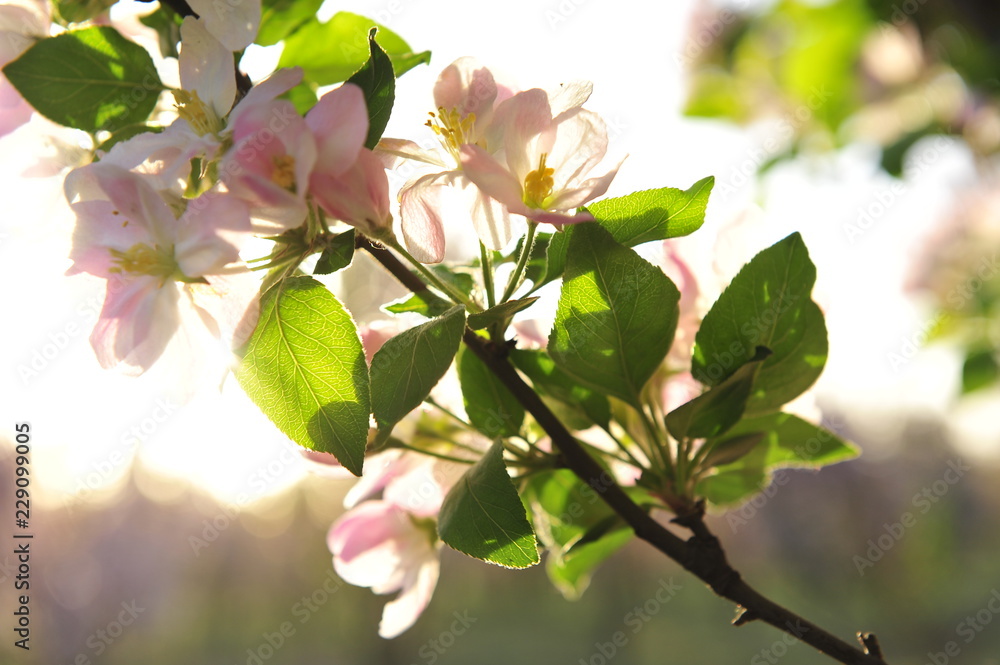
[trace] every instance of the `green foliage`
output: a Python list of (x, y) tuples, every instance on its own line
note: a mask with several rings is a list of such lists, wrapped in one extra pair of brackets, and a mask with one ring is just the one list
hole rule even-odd
[(763, 416), (744, 419), (727, 432), (727, 440), (718, 444), (708, 443), (721, 448), (737, 445), (745, 447), (749, 441), (735, 441), (744, 436), (763, 435), (758, 443), (748, 452), (743, 451), (736, 461), (726, 464), (716, 460), (717, 468), (715, 474), (705, 478), (697, 485), (696, 493), (717, 505), (733, 504), (748, 498), (766, 487), (774, 470), (785, 467), (817, 468), (857, 457), (858, 449), (822, 427), (809, 423), (794, 415), (783, 413), (773, 413)]
[(38, 112), (57, 123), (91, 132), (102, 130), (115, 131), (132, 124), (144, 122), (153, 110), (160, 92), (164, 89), (151, 58), (145, 49), (121, 36), (115, 29), (108, 27), (91, 27), (39, 40), (16, 60), (6, 65), (2, 71), (18, 91)]
[(687, 438), (711, 438), (719, 436), (739, 421), (743, 414), (755, 379), (763, 361), (770, 355), (770, 351), (764, 347), (758, 347), (755, 356), (725, 380), (712, 388), (670, 412), (665, 419), (670, 434), (679, 440)]
[(345, 268), (351, 264), (355, 250), (355, 232), (353, 228), (335, 236), (321, 254), (314, 269), (313, 274), (330, 274)]
[(372, 358), (371, 368), (372, 410), (378, 425), (380, 441), (384, 441), (391, 433), (393, 426), (411, 411), (422, 403), (450, 366), (458, 349), (465, 326), (465, 315), (463, 307), (454, 307), (442, 316), (405, 331), (388, 340)]
[(998, 363), (996, 352), (992, 349), (980, 349), (978, 350), (970, 350), (967, 354), (963, 363), (962, 372), (962, 393), (965, 394), (992, 386), (1000, 380), (1000, 363)]
[[(529, 378), (534, 388), (552, 408), (556, 408), (567, 424), (578, 429), (585, 429), (593, 423), (607, 429), (610, 419), (610, 405), (607, 397), (591, 389), (584, 386), (557, 367), (555, 361), (543, 350), (515, 350), (510, 353), (510, 359), (517, 369)], [(559, 402), (558, 408), (552, 404), (553, 401)]]
[(560, 469), (534, 475), (525, 484), (521, 497), (530, 511), (538, 538), (548, 550), (546, 569), (551, 581), (568, 599), (578, 599), (588, 586), (594, 570), (605, 560), (630, 540), (633, 534), (599, 496), (596, 491), (568, 470)]
[(372, 27), (378, 28), (376, 40), (391, 60), (396, 78), (418, 64), (430, 63), (430, 51), (414, 53), (411, 48), (399, 35), (370, 19), (348, 12), (339, 12), (324, 24), (313, 17), (303, 24), (285, 40), (285, 45), (277, 67), (302, 66), (306, 79), (313, 84), (321, 86), (345, 81), (362, 67), (369, 58), (371, 53), (368, 36)]
[(507, 472), (503, 459), (503, 445), (498, 441), (460, 480), (449, 492), (442, 505), (438, 520), (438, 529), (441, 540), (453, 548), (470, 556), (508, 568), (527, 568), (539, 562), (536, 539), (518, 494)]
[(517, 399), (479, 358), (464, 346), (457, 355), (457, 368), (466, 412), (470, 422), (474, 426), (483, 434), (492, 439), (518, 435), (525, 416), (525, 410)]
[(479, 330), (484, 329), (495, 323), (501, 323), (505, 322), (518, 312), (530, 307), (539, 298), (535, 297), (528, 297), (506, 302), (476, 314), (470, 315), (468, 321), (468, 326), (474, 330)]
[(555, 321), (548, 343), (549, 352), (561, 370), (592, 388), (638, 407), (642, 388), (663, 360), (671, 345), (679, 314), (679, 292), (663, 272), (614, 240), (609, 233), (596, 223), (585, 223), (574, 228), (569, 243), (564, 281)]
[(243, 361), (235, 376), (250, 398), (286, 435), (303, 447), (334, 454), (343, 466), (356, 475), (361, 474), (367, 439), (370, 405), (368, 372), (360, 339), (351, 317), (334, 295), (312, 277), (292, 277), (280, 281), (262, 295), (259, 321), (253, 334), (241, 351)]
[(827, 335), (822, 312), (809, 296), (815, 280), (815, 270), (800, 235), (796, 232), (755, 256), (735, 277), (706, 315), (697, 334), (692, 365), (692, 375), (699, 381), (710, 386), (719, 385), (752, 357), (759, 344), (773, 351), (760, 369), (747, 404), (747, 414), (773, 412), (806, 390), (821, 373), (827, 357)]
[(377, 28), (372, 27), (369, 33), (370, 56), (367, 62), (346, 81), (360, 87), (363, 92), (369, 116), (369, 129), (365, 144), (368, 149), (374, 149), (381, 137), (389, 120), (395, 97), (395, 80), (392, 63), (386, 53), (375, 41)]
[(53, 0), (53, 7), (55, 16), (62, 24), (77, 23), (89, 20), (98, 16), (111, 7), (118, 0)]
[(628, 247), (652, 241), (667, 239), (687, 235), (697, 230), (704, 222), (709, 197), (715, 181), (713, 175), (697, 181), (687, 191), (669, 187), (635, 192), (626, 196), (601, 200), (588, 206), (587, 211), (591, 213), (599, 224), (611, 232), (616, 241)]
[(180, 40), (180, 27), (182, 19), (170, 9), (162, 4), (157, 10), (140, 18), (142, 24), (155, 30), (158, 36), (159, 49), (162, 56), (177, 58), (179, 54), (177, 47)]
[(427, 318), (439, 317), (453, 307), (450, 302), (438, 296), (429, 290), (425, 290), (402, 298), (386, 305), (381, 308), (390, 313), (399, 314), (410, 312), (415, 312)]
[(314, 17), (324, 0), (263, 0), (260, 26), (255, 41), (259, 45), (266, 46), (275, 44), (292, 34), (308, 21)]

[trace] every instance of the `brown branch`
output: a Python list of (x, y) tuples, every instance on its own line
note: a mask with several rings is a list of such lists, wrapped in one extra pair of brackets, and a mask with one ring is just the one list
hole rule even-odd
[[(602, 498), (634, 531), (637, 537), (647, 542), (702, 580), (718, 595), (736, 603), (742, 613), (732, 622), (737, 626), (759, 619), (810, 645), (845, 665), (886, 665), (873, 635), (863, 639), (864, 652), (762, 595), (747, 584), (728, 562), (721, 544), (704, 523), (702, 509), (674, 520), (694, 533), (690, 539), (683, 540), (663, 526), (637, 505), (581, 445), (507, 360), (507, 348), (485, 339), (467, 329), (462, 340), (510, 391), (546, 432), (561, 455), (566, 466), (595, 490)], [(404, 285), (417, 292), (427, 290), (427, 286), (390, 252), (359, 238), (358, 247), (366, 250)]]

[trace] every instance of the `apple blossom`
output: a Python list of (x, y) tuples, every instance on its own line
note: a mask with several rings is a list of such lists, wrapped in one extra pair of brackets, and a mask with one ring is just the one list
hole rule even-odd
[[(574, 105), (563, 111), (551, 104), (551, 95), (540, 89), (533, 89), (516, 94), (496, 109), (492, 129), (504, 146), (501, 153), (491, 154), (480, 146), (465, 144), (460, 151), (465, 173), (479, 188), (503, 204), (513, 213), (520, 214), (534, 221), (559, 225), (593, 220), (590, 214), (568, 212), (605, 193), (618, 169), (618, 165), (600, 177), (583, 179), (604, 158), (608, 143), (606, 126), (597, 114)], [(568, 96), (578, 102), (581, 96), (571, 92)]]
[(431, 112), (427, 124), (441, 141), (434, 149), (424, 149), (413, 141), (383, 138), (376, 149), (385, 154), (426, 164), (433, 168), (406, 183), (400, 191), (401, 230), (408, 249), (418, 260), (427, 263), (440, 262), (444, 257), (444, 228), (465, 225), (471, 219), (478, 236), (488, 249), (501, 250), (521, 229), (524, 223), (511, 216), (504, 206), (486, 195), (464, 175), (460, 149), (467, 143), (479, 144), (487, 149), (496, 149), (486, 138), (496, 105), (511, 95), (510, 90), (497, 84), (491, 71), (472, 57), (462, 57), (443, 70), (434, 87), (435, 112)]
[(412, 626), (429, 602), (438, 579), (440, 569), (439, 554), (440, 547), (431, 521), (418, 519), (403, 508), (389, 501), (379, 500), (364, 502), (346, 513), (333, 524), (327, 540), (337, 574), (346, 581), (357, 586), (367, 587), (377, 594), (400, 593), (384, 607), (378, 633), (384, 638), (394, 638)]
[(96, 163), (75, 170), (66, 178), (66, 195), (77, 218), (71, 257), (74, 262), (67, 274), (85, 272), (109, 280), (104, 305), (90, 340), (102, 367), (126, 366), (141, 372), (147, 370), (161, 355), (181, 326), (179, 302), (184, 296), (210, 330), (218, 336), (220, 323), (197, 302), (192, 286), (211, 283), (206, 277), (223, 274), (239, 259), (237, 242), (250, 229), (247, 209), (240, 201), (211, 192), (189, 202), (178, 198), (169, 203), (140, 175), (111, 164)]

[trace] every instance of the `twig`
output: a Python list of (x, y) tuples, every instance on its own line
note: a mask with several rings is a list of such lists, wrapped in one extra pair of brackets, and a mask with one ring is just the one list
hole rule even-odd
[[(633, 501), (615, 481), (586, 451), (507, 360), (508, 346), (489, 341), (467, 329), (462, 340), (510, 391), (550, 437), (565, 465), (599, 494), (602, 498), (634, 531), (637, 537), (652, 545), (709, 585), (716, 594), (737, 604), (742, 612), (733, 623), (737, 626), (757, 620), (767, 623), (810, 645), (845, 665), (886, 665), (874, 636), (861, 637), (864, 652), (762, 595), (747, 584), (728, 562), (720, 543), (703, 522), (703, 505), (698, 504), (690, 514), (678, 516), (674, 521), (692, 531), (692, 537), (685, 541), (664, 527)], [(391, 253), (373, 247), (366, 241), (357, 246), (364, 248), (403, 284), (415, 291), (427, 290), (426, 285)]]

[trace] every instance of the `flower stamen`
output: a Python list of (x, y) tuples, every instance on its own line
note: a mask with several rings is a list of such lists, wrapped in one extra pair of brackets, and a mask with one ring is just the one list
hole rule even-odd
[(528, 207), (540, 209), (545, 207), (545, 202), (552, 194), (554, 183), (553, 175), (555, 170), (546, 166), (547, 153), (542, 153), (539, 160), (539, 165), (537, 169), (528, 173), (525, 177), (523, 201)]
[(446, 110), (440, 106), (437, 113), (429, 112), (430, 119), (424, 124), (433, 130), (441, 139), (442, 145), (455, 157), (456, 163), (461, 164), (460, 149), (462, 145), (475, 143), (474, 128), (476, 117), (475, 113), (470, 113), (463, 117), (456, 108)]

